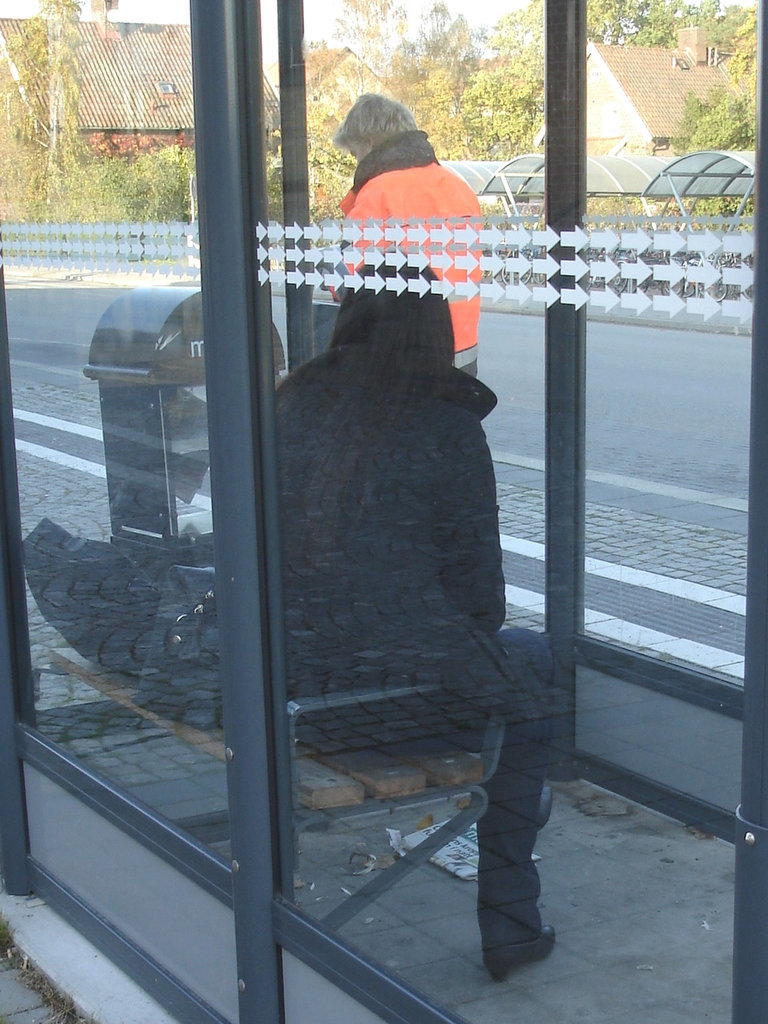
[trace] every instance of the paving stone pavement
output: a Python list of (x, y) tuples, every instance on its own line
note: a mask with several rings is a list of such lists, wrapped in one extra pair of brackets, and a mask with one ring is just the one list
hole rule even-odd
[(24, 972), (11, 966), (4, 960), (0, 960), (0, 1024), (53, 1024), (55, 1017), (51, 1009), (37, 992), (27, 986)]

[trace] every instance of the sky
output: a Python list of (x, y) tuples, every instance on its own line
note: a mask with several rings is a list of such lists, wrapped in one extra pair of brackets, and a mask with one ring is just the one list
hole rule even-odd
[[(120, 20), (171, 23), (189, 21), (189, 0), (119, 0)], [(324, 40), (333, 44), (332, 34), (341, 5), (340, 0), (304, 0), (305, 39), (312, 42)], [(521, 0), (485, 0), (480, 4), (475, 0), (443, 0), (453, 15), (463, 14), (474, 27), (495, 25), (504, 13), (520, 5)], [(274, 61), (277, 55), (276, 20), (276, 0), (262, 0), (263, 39), (266, 63)], [(0, 17), (30, 17), (38, 12), (38, 0), (0, 0)], [(422, 8), (430, 5), (430, 0), (406, 0), (408, 15), (416, 20)]]

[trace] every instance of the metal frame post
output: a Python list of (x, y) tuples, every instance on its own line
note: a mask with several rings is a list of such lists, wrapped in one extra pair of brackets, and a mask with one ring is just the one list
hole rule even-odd
[(755, 178), (755, 247), (750, 438), (747, 592), (741, 804), (737, 812), (733, 981), (733, 1024), (763, 1024), (768, 1004), (768, 762), (768, 172), (768, 161), (762, 152), (762, 144), (768, 140), (768, 84), (764, 72), (768, 55), (768, 20), (765, 0), (758, 0), (758, 74), (757, 143)]
[[(547, 309), (545, 324), (546, 378), (546, 625), (551, 638), (556, 668), (555, 684), (560, 693), (573, 694), (575, 683), (574, 638), (583, 629), (584, 581), (585, 398), (586, 309), (557, 302)], [(545, 200), (546, 224), (559, 233), (582, 225), (586, 210), (586, 0), (546, 0), (546, 125)], [(573, 747), (574, 720), (560, 720), (554, 741), (566, 758)], [(559, 264), (563, 251), (572, 258), (572, 252), (559, 243), (551, 250)], [(573, 287), (575, 282), (558, 273), (552, 283)]]
[(22, 765), (16, 739), (16, 723), (24, 713), (33, 714), (30, 658), (25, 597), (14, 434), (9, 344), (6, 310), (4, 271), (0, 264), (0, 862), (6, 890), (12, 895), (24, 895), (29, 892), (27, 857), (29, 846)]
[[(279, 55), (281, 134), (284, 221), (286, 225), (297, 223), (301, 226), (309, 225), (309, 188), (306, 109), (306, 81), (303, 48), (304, 27), (303, 18), (303, 0), (283, 0), (278, 5), (278, 51)], [(285, 282), (286, 304), (288, 368), (293, 369), (316, 354), (315, 350), (312, 311), (313, 286), (305, 284), (296, 286)]]
[(271, 350), (271, 314), (269, 288), (257, 286), (257, 225), (267, 221), (260, 14), (257, 2), (192, 0), (191, 4), (206, 366), (218, 611), (232, 854), (232, 876), (240, 1014), (241, 1021), (277, 1022), (283, 1018), (279, 957), (272, 931), (272, 900), (280, 881), (274, 853), (276, 812), (271, 770), (273, 729), (264, 684), (270, 670), (270, 626), (266, 606), (269, 529), (261, 496), (276, 489), (264, 480), (274, 469), (269, 457), (274, 381)]

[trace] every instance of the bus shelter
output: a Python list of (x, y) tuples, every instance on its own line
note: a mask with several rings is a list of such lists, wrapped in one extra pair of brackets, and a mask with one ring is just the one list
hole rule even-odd
[(482, 195), (489, 181), (504, 164), (500, 161), (443, 161), (444, 165), (453, 170), (469, 184), (478, 196)]
[[(627, 196), (642, 197), (652, 181), (662, 174), (668, 162), (666, 158), (652, 156), (635, 155), (631, 156), (586, 156), (586, 189), (588, 197), (623, 197), (626, 205)], [(545, 194), (545, 157), (541, 154), (524, 154), (516, 157), (497, 169), (489, 179), (482, 190), (481, 195), (499, 197), (509, 212), (517, 215), (519, 202), (543, 201)]]
[[(762, 256), (768, 225), (760, 203), (766, 171), (757, 155), (753, 343), (726, 333), (665, 332), (614, 322), (588, 324), (583, 288), (587, 243), (605, 264), (619, 241), (586, 234), (590, 167), (595, 189), (640, 188), (652, 167), (586, 157), (586, 4), (581, 0), (546, 2), (546, 152), (514, 161), (488, 180), (512, 202), (528, 186), (544, 197), (545, 227), (536, 235), (510, 225), (311, 219), (302, 5), (298, 0), (278, 3), (282, 219), (269, 206), (274, 149), (265, 132), (262, 11), (258, 0), (190, 1), (199, 250), (191, 257), (178, 224), (148, 254), (147, 224), (47, 225), (27, 231), (19, 265), (64, 270), (54, 281), (20, 276), (5, 243), (0, 292), (0, 571), (0, 846), (6, 892), (43, 899), (184, 1024), (457, 1024), (464, 1021), (689, 1020), (692, 1005), (742, 1024), (762, 1024), (768, 993), (764, 916), (768, 897), (768, 789), (766, 785), (768, 557), (768, 300)], [(287, 419), (281, 390), (318, 356), (318, 284), (379, 292), (433, 290), (429, 260), (461, 258), (466, 275), (453, 299), (492, 298), (470, 275), (500, 247), (511, 262), (529, 242), (538, 247), (546, 281), (536, 318), (485, 307), (480, 315), (478, 381), (456, 386), (497, 400), (483, 427), (499, 525), (495, 547), (506, 623), (549, 645), (557, 703), (546, 783), (526, 819), (499, 830), (536, 829), (542, 919), (557, 932), (543, 956), (491, 978), (478, 929), (478, 857), (492, 782), (515, 721), (507, 705), (471, 702), (472, 689), (442, 687), (450, 636), (435, 645), (401, 632), (389, 646), (418, 656), (427, 678), (350, 694), (331, 645), (317, 647), (319, 613), (333, 637), (361, 635), (387, 602), (379, 561), (369, 566), (369, 588), (348, 608), (350, 575), (330, 547), (315, 552), (328, 592), (292, 590), (285, 585), (286, 536), (302, 549), (339, 505), (353, 502), (361, 520), (384, 501), (407, 537), (417, 513), (364, 467), (333, 499), (286, 520), (283, 495), (306, 502), (340, 466), (327, 462), (298, 495), (285, 479), (281, 430), (303, 430), (293, 458), (315, 451), (324, 431), (299, 402)], [(129, 41), (141, 81), (161, 28), (104, 34)], [(385, 552), (394, 577), (412, 571), (424, 548), (395, 539)], [(381, 649), (356, 651), (355, 671), (376, 682)], [(294, 688), (288, 652), (299, 648), (313, 690)], [(630, 238), (634, 250), (684, 244), (670, 235)], [(366, 254), (342, 276), (337, 270), (343, 242)], [(410, 482), (424, 493), (433, 476), (431, 457)], [(354, 461), (362, 441), (347, 423), (345, 455)], [(382, 521), (372, 518), (364, 539), (381, 549)], [(460, 479), (448, 489), (454, 502), (477, 496)], [(75, 255), (104, 280), (67, 272)], [(760, 103), (759, 139), (765, 139), (767, 102)]]
[(733, 197), (738, 203), (733, 215), (735, 221), (740, 217), (754, 192), (755, 176), (755, 152), (730, 152), (702, 151), (684, 155), (671, 161), (648, 183), (643, 192), (644, 198), (667, 198), (667, 210), (670, 203), (675, 203), (681, 215), (690, 221), (699, 198)]

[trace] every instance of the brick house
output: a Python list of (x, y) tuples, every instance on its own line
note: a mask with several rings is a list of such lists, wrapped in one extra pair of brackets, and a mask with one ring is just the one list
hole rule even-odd
[(715, 88), (732, 88), (725, 66), (727, 57), (707, 45), (704, 30), (695, 27), (679, 30), (677, 48), (616, 46), (589, 42), (587, 52), (587, 150), (590, 155), (633, 153), (675, 155), (672, 141), (678, 130), (684, 113), (686, 98), (691, 94), (705, 101)]
[[(183, 24), (144, 24), (115, 21), (116, 0), (92, 0), (89, 18), (76, 23), (75, 56), (79, 88), (77, 118), (79, 130), (96, 153), (128, 155), (171, 145), (191, 146), (194, 141), (194, 120), (190, 26)], [(0, 19), (0, 54), (14, 80), (18, 78), (8, 56), (8, 44), (24, 30), (25, 19)], [(265, 77), (264, 85), (268, 132), (274, 132), (279, 124), (279, 107), (274, 91)]]

